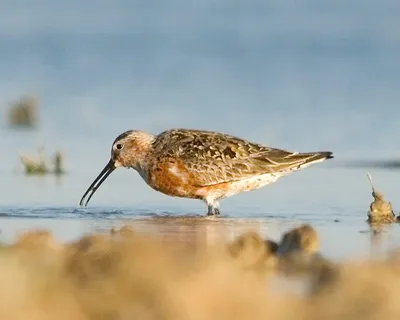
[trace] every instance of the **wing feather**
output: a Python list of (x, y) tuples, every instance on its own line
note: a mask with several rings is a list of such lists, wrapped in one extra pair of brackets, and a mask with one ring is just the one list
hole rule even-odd
[(153, 144), (154, 153), (159, 157), (175, 159), (179, 159), (180, 164), (194, 177), (194, 186), (208, 186), (228, 182), (236, 181), (268, 173), (281, 175), (300, 168), (305, 164), (326, 158), (328, 153), (302, 153), (292, 152), (280, 149), (272, 148), (232, 136), (210, 131), (206, 131), (183, 129), (172, 129), (159, 134)]

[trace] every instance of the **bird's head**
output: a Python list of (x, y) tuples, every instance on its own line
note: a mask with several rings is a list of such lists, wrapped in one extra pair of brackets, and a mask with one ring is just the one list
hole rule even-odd
[[(104, 168), (89, 187), (81, 199), (80, 204), (82, 206), (86, 206), (94, 194), (101, 185), (114, 170), (119, 167), (122, 167), (138, 169), (145, 161), (153, 140), (154, 136), (145, 132), (137, 130), (129, 130), (119, 135), (112, 144), (110, 160)], [(84, 205), (84, 200), (89, 194), (89, 196)]]

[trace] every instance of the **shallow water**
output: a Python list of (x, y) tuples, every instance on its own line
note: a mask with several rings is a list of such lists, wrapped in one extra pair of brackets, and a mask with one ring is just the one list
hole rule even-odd
[[(140, 1), (121, 0), (112, 2), (86, 1), (84, 5), (77, 0), (67, 2), (29, 1), (3, 1), (0, 16), (0, 35), (4, 50), (0, 50), (0, 103), (4, 106), (28, 92), (37, 92), (41, 102), (39, 130), (10, 130), (5, 117), (0, 118), (0, 239), (11, 242), (17, 232), (32, 228), (49, 228), (61, 239), (70, 240), (84, 233), (108, 228), (120, 223), (132, 223), (136, 229), (166, 236), (181, 235), (180, 239), (197, 238), (209, 241), (223, 237), (230, 238), (252, 227), (274, 240), (296, 223), (311, 223), (320, 232), (322, 249), (326, 255), (336, 258), (368, 255), (372, 250), (385, 251), (399, 243), (400, 230), (398, 225), (390, 226), (379, 242), (372, 242), (365, 219), (371, 197), (365, 169), (341, 169), (340, 162), (349, 159), (395, 158), (398, 154), (400, 82), (400, 38), (396, 32), (400, 27), (398, 0), (366, 1), (359, 6), (341, 0), (322, 7), (318, 1), (310, 0), (294, 5), (284, 2), (250, 0), (244, 6), (226, 1), (202, 1), (202, 5), (177, 1), (155, 5)], [(78, 208), (80, 197), (108, 160), (111, 143), (118, 134), (128, 129), (137, 128), (157, 133), (170, 127), (188, 127), (223, 131), (265, 144), (299, 151), (332, 150), (336, 158), (282, 179), (272, 186), (225, 200), (221, 203), (222, 216), (217, 221), (197, 217), (205, 214), (206, 207), (199, 201), (170, 198), (149, 189), (134, 171), (117, 170), (99, 190), (86, 209)], [(49, 156), (57, 149), (64, 151), (67, 175), (58, 180), (53, 177), (27, 177), (22, 174), (17, 152), (24, 151), (34, 154), (38, 145), (44, 145)], [(377, 186), (397, 209), (399, 171), (371, 170), (372, 176)]]
[(216, 241), (230, 240), (248, 230), (256, 230), (264, 236), (278, 241), (283, 232), (300, 223), (311, 223), (319, 233), (321, 240), (321, 250), (329, 257), (336, 259), (362, 257), (379, 254), (397, 246), (400, 240), (400, 231), (398, 225), (388, 226), (380, 239), (376, 239), (365, 222), (365, 216), (360, 214), (346, 217), (340, 214), (324, 218), (307, 214), (278, 215), (267, 217), (254, 216), (236, 217), (223, 216), (218, 218), (209, 218), (197, 215), (178, 215), (174, 212), (152, 212), (148, 210), (120, 209), (93, 209), (83, 210), (65, 207), (61, 208), (48, 207), (28, 208), (12, 208), (2, 207), (1, 212), (1, 228), (0, 239), (7, 242), (12, 241), (16, 234), (32, 229), (45, 229), (52, 230), (58, 239), (65, 241), (72, 241), (86, 233), (95, 232), (109, 232), (111, 227), (119, 227), (125, 224), (133, 226), (136, 231), (146, 234), (153, 234), (167, 240), (180, 241), (199, 241), (209, 243)]
[[(287, 177), (275, 184), (256, 191), (237, 196), (221, 201), (222, 215), (217, 218), (205, 216), (206, 206), (201, 201), (170, 198), (148, 188), (135, 171), (124, 170), (120, 178), (121, 184), (132, 185), (136, 182), (140, 186), (141, 190), (122, 190), (118, 180), (111, 180), (100, 189), (86, 208), (79, 208), (78, 202), (86, 186), (90, 181), (89, 174), (86, 180), (80, 179), (80, 190), (75, 186), (79, 185), (72, 175), (64, 177), (56, 184), (53, 177), (19, 177), (9, 175), (11, 190), (28, 188), (36, 189), (36, 193), (31, 194), (32, 198), (24, 197), (25, 203), (18, 205), (1, 205), (0, 210), (1, 228), (0, 239), (4, 241), (12, 241), (18, 233), (34, 228), (43, 228), (52, 230), (58, 239), (70, 242), (83, 234), (96, 231), (109, 232), (110, 228), (128, 224), (133, 226), (136, 231), (147, 234), (154, 234), (173, 241), (197, 241), (208, 242), (228, 240), (248, 230), (256, 230), (264, 236), (278, 241), (283, 232), (300, 223), (310, 223), (318, 230), (321, 240), (321, 249), (324, 254), (335, 259), (353, 258), (381, 254), (396, 247), (400, 240), (400, 225), (388, 226), (378, 238), (374, 236), (366, 222), (366, 215), (372, 196), (363, 170), (341, 170), (333, 168), (321, 168)], [(347, 172), (359, 175), (359, 181), (354, 186), (341, 183)], [(149, 191), (148, 197), (158, 199), (154, 201), (136, 198), (135, 193)], [(56, 204), (72, 200), (74, 207)], [(315, 179), (320, 186), (312, 185), (309, 179)], [(52, 205), (44, 204), (51, 199)], [(385, 171), (376, 173), (384, 176)], [(124, 195), (130, 195), (129, 199), (125, 199)], [(386, 192), (393, 197), (395, 193)], [(22, 181), (19, 186), (15, 181)], [(72, 191), (74, 185), (76, 190)]]

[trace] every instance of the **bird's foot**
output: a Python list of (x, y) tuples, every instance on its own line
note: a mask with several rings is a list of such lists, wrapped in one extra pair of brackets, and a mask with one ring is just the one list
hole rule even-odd
[(213, 206), (209, 206), (208, 209), (208, 211), (207, 216), (211, 216), (220, 215), (220, 210), (217, 208), (211, 207)]

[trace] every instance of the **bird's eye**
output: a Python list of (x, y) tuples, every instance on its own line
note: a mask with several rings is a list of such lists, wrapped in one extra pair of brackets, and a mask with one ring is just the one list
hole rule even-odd
[(117, 149), (120, 150), (122, 149), (124, 145), (120, 143), (119, 142), (116, 146)]

